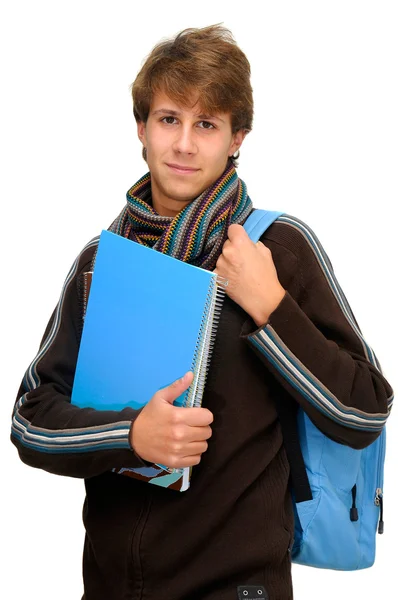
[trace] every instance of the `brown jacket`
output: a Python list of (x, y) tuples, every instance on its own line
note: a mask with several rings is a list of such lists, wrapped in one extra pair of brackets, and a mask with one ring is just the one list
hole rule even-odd
[(275, 405), (293, 397), (321, 430), (332, 439), (359, 449), (376, 440), (388, 415), (393, 391), (376, 366), (374, 355), (364, 341), (327, 258), (313, 232), (296, 218), (283, 216), (260, 239), (271, 250), (281, 284), (288, 292), (263, 328), (257, 328), (245, 312), (229, 298), (225, 299), (202, 405), (214, 413), (213, 435), (199, 465), (194, 467), (189, 491), (181, 493), (148, 484), (111, 472), (111, 468), (144, 466), (143, 462), (129, 446), (129, 430), (138, 413), (129, 408), (119, 412), (77, 408), (69, 403), (80, 339), (85, 298), (82, 273), (88, 271), (98, 240), (91, 241), (79, 256), (68, 277), (58, 305), (49, 321), (39, 353), (27, 371), (18, 394), (13, 421), (12, 439), (25, 463), (57, 474), (85, 478), (86, 496), (83, 515), (86, 534), (83, 560), (85, 600), (236, 600), (238, 584), (263, 584), (272, 600), (292, 600), (290, 549), (293, 537), (293, 516), (289, 485), (289, 471)]

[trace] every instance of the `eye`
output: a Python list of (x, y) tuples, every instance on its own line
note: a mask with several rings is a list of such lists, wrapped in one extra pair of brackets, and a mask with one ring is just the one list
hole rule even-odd
[[(203, 127), (200, 128), (207, 129), (215, 129), (215, 127), (212, 123), (205, 121), (203, 121), (199, 122), (207, 126)], [(208, 127), (209, 126), (211, 127)]]
[[(167, 116), (163, 118), (162, 117), (161, 122), (165, 122), (167, 119), (171, 119), (171, 121), (173, 121), (176, 119), (172, 116)], [(167, 122), (166, 124), (173, 124), (168, 122)]]

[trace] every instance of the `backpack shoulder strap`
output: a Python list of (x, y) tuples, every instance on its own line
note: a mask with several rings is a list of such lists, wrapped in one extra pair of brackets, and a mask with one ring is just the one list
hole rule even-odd
[[(291, 481), (294, 492), (296, 502), (302, 502), (312, 498), (312, 494), (299, 441), (297, 422), (297, 413), (298, 407), (294, 400), (290, 396), (281, 398), (281, 402), (277, 402), (276, 406), (284, 440), (284, 444), (291, 472)], [(266, 230), (283, 212), (255, 209), (249, 216), (244, 224), (244, 228), (252, 241), (257, 242)]]
[(268, 211), (260, 209), (255, 209), (249, 216), (246, 220), (244, 224), (244, 228), (252, 241), (257, 242), (261, 236), (266, 230), (283, 212), (273, 211)]

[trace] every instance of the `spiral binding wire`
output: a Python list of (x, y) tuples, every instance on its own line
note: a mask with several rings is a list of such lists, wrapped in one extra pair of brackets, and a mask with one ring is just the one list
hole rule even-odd
[[(212, 279), (208, 294), (206, 299), (205, 306), (199, 330), (197, 341), (191, 366), (191, 369), (194, 373), (194, 380), (186, 393), (182, 404), (187, 407), (201, 406), (204, 389), (208, 373), (213, 350), (222, 307), (225, 296), (225, 289), (228, 284), (227, 280), (215, 275)], [(162, 464), (157, 463), (159, 467), (163, 468), (167, 473), (179, 473), (187, 478), (187, 468), (170, 468)]]
[(191, 369), (194, 374), (194, 379), (187, 393), (184, 404), (189, 407), (201, 405), (204, 390), (216, 337), (217, 330), (223, 303), (225, 296), (225, 289), (228, 284), (227, 280), (218, 276), (214, 276), (212, 280), (208, 295), (206, 299), (205, 307), (200, 327), (196, 346), (192, 362)]

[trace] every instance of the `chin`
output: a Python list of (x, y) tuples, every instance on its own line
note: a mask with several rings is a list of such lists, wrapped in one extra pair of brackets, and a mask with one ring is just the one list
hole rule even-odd
[(198, 191), (194, 189), (191, 190), (187, 189), (182, 190), (180, 187), (177, 191), (177, 189), (171, 190), (168, 194), (170, 197), (177, 201), (186, 202), (190, 202), (197, 198), (200, 194), (201, 192), (200, 190)]
[(167, 193), (172, 197), (184, 199), (196, 197), (205, 189), (206, 189), (207, 185), (198, 183), (193, 184), (193, 182), (183, 181), (178, 181), (167, 179), (169, 180), (165, 181), (163, 186)]

